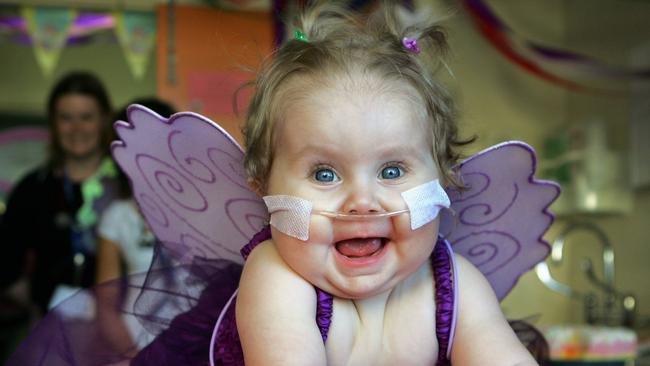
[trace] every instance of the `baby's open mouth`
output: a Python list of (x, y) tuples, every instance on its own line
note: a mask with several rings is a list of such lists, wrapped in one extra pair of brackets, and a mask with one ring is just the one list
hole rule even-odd
[(348, 258), (362, 258), (371, 256), (381, 251), (387, 242), (387, 238), (374, 237), (372, 238), (357, 238), (340, 241), (335, 244), (337, 251)]

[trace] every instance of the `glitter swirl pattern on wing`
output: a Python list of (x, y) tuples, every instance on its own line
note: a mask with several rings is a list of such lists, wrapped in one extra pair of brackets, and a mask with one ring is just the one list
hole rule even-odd
[(229, 179), (231, 183), (236, 185), (246, 191), (250, 189), (247, 183), (247, 177), (243, 168), (242, 156), (232, 156), (229, 152), (219, 148), (211, 148), (206, 152), (213, 165), (222, 175)]
[(196, 157), (191, 156), (179, 157), (177, 150), (185, 151), (182, 149), (175, 149), (174, 146), (186, 144), (191, 141), (191, 137), (179, 130), (175, 130), (170, 133), (168, 139), (169, 149), (171, 154), (178, 165), (183, 171), (195, 178), (206, 183), (215, 183), (216, 177), (206, 164)]
[(234, 140), (220, 127), (202, 116), (186, 112), (175, 114), (168, 120), (157, 115), (144, 107), (135, 105), (128, 108), (129, 123), (118, 122), (115, 127), (121, 140), (114, 143), (112, 149), (115, 158), (131, 180), (135, 197), (156, 237), (182, 263), (191, 263), (196, 256), (208, 259), (227, 259), (241, 263), (242, 259), (239, 250), (268, 221), (268, 214), (262, 200), (254, 193), (249, 190), (243, 163), (243, 152)]
[(488, 203), (477, 203), (468, 205), (459, 212), (459, 218), (460, 222), (466, 225), (477, 226), (483, 226), (494, 222), (498, 220), (510, 210), (517, 198), (519, 193), (519, 189), (516, 183), (513, 186), (513, 191), (512, 196), (509, 200), (505, 200), (506, 204), (504, 208), (493, 215), (492, 205)]
[(165, 212), (161, 207), (151, 196), (146, 193), (139, 193), (137, 200), (140, 204), (139, 207), (148, 220), (154, 222), (158, 225), (165, 227), (169, 227), (169, 221)]
[(535, 155), (531, 147), (521, 142), (507, 142), (488, 149), (459, 164), (457, 172), (466, 190), (453, 188), (448, 190), (452, 203), (450, 209), (441, 213), (440, 232), (452, 245), (454, 251), (464, 256), (484, 274), (492, 285), (499, 299), (503, 298), (515, 284), (519, 276), (549, 255), (550, 247), (542, 238), (554, 218), (548, 211), (548, 207), (559, 195), (559, 187), (554, 183), (537, 180), (534, 176), (536, 165)]
[(239, 232), (244, 240), (251, 238), (257, 231), (255, 231), (258, 227), (266, 225), (267, 221), (267, 216), (255, 214), (256, 211), (266, 209), (264, 205), (260, 206), (260, 201), (256, 200), (238, 198), (236, 199), (232, 199), (226, 202), (225, 209), (230, 222)]
[(521, 248), (521, 244), (518, 240), (508, 233), (495, 231), (479, 231), (466, 236), (455, 239), (454, 244), (454, 249), (462, 251), (469, 260), (487, 276), (501, 269), (502, 267), (507, 266), (510, 261), (520, 253)]
[(141, 175), (154, 192), (159, 192), (157, 196), (165, 196), (171, 199), (179, 206), (187, 210), (199, 212), (205, 211), (208, 206), (207, 200), (196, 185), (178, 170), (165, 162), (151, 156), (143, 154), (137, 154), (135, 159)]
[[(482, 194), (488, 188), (490, 181), (489, 175), (478, 172), (463, 172), (462, 177), (462, 182), (466, 187), (467, 191), (462, 192), (457, 188), (452, 186), (447, 191), (451, 201), (458, 203), (469, 200)], [(471, 180), (471, 184), (467, 182)], [(467, 192), (473, 192), (470, 194)]]

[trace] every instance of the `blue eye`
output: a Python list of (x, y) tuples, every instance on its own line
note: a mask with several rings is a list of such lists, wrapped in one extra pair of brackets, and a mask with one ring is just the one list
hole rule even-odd
[(326, 168), (322, 168), (315, 171), (314, 175), (314, 179), (319, 182), (333, 182), (337, 180), (338, 180), (338, 176), (336, 174), (332, 169)]
[(395, 179), (400, 177), (404, 174), (401, 168), (397, 166), (389, 166), (384, 168), (383, 168), (381, 172), (381, 178), (384, 179)]

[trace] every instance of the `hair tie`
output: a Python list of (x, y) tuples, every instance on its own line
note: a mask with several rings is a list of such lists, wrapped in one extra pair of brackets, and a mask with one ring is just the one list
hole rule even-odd
[(419, 54), (421, 50), (417, 44), (417, 38), (405, 37), (402, 39), (402, 43), (405, 48), (411, 52), (417, 54)]
[(297, 40), (308, 43), (308, 39), (307, 37), (301, 30), (297, 29), (296, 29), (294, 33), (294, 38)]

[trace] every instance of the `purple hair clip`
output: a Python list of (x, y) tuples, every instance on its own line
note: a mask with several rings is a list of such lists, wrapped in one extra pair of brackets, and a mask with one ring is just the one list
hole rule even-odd
[(402, 42), (403, 46), (410, 51), (416, 54), (419, 54), (421, 50), (417, 44), (417, 38), (405, 37), (402, 40)]

